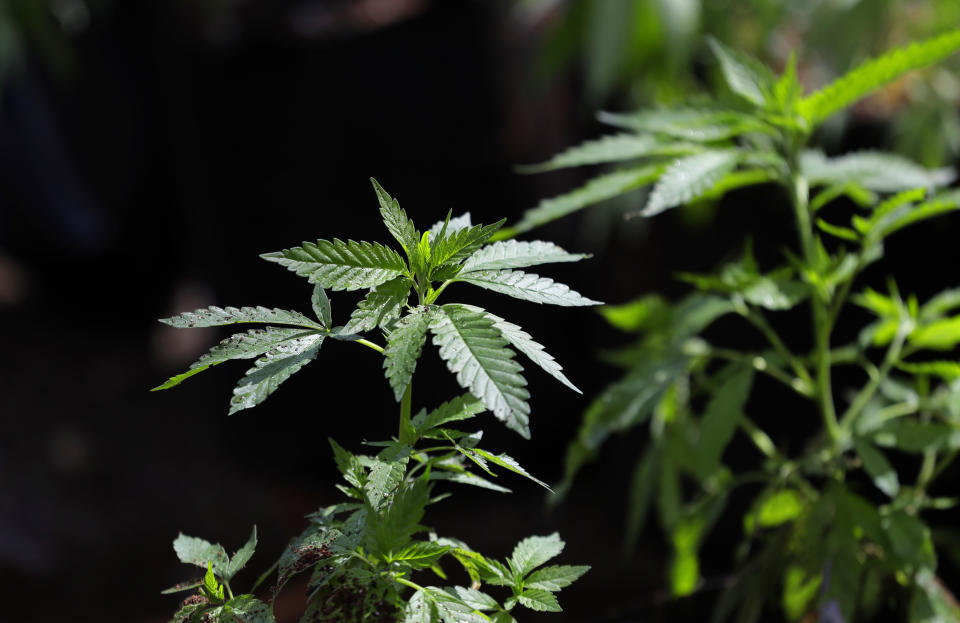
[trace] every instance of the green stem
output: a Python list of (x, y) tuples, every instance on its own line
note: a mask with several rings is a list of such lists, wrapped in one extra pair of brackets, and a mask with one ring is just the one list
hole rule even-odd
[(420, 591), (425, 590), (421, 586), (417, 584), (402, 577), (394, 576), (393, 579), (398, 583), (407, 586), (416, 590)]
[(746, 319), (758, 329), (767, 339), (776, 352), (787, 361), (797, 376), (808, 384), (810, 389), (813, 390), (814, 382), (807, 369), (803, 364), (786, 346), (774, 329), (770, 326), (765, 317), (757, 311), (752, 309), (745, 315)]
[(763, 373), (779, 381), (799, 394), (806, 397), (811, 397), (812, 383), (806, 383), (797, 378), (791, 376), (785, 371), (769, 362), (763, 357), (759, 355), (739, 352), (734, 350), (719, 348), (711, 348), (708, 355), (715, 358), (744, 363)]
[(894, 365), (899, 361), (906, 335), (906, 331), (900, 330), (895, 337), (890, 346), (880, 367), (856, 396), (841, 418), (840, 425), (845, 432), (849, 433), (852, 429), (855, 418), (866, 405), (886, 378)]
[(401, 405), (399, 429), (398, 433), (400, 442), (412, 446), (416, 441), (416, 434), (411, 424), (412, 382), (407, 385), (401, 400)]
[(425, 301), (426, 304), (432, 304), (439, 296), (447, 286), (456, 281), (456, 279), (450, 279), (443, 282), (437, 289), (432, 292), (432, 294), (428, 295)]
[(356, 343), (361, 344), (370, 348), (380, 353), (384, 353), (384, 348), (380, 346), (365, 339), (360, 339), (355, 340)]

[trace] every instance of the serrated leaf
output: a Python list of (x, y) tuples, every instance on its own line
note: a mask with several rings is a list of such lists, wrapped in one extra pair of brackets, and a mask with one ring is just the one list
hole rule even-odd
[(161, 319), (158, 321), (177, 328), (195, 328), (227, 325), (241, 323), (260, 323), (276, 325), (287, 325), (320, 330), (324, 327), (298, 312), (279, 309), (270, 309), (263, 307), (245, 307), (241, 308), (231, 307), (223, 308), (212, 306), (205, 309), (198, 309), (193, 312), (185, 312), (173, 317)]
[(475, 271), (484, 271), (520, 268), (548, 263), (569, 262), (575, 262), (590, 256), (585, 254), (572, 254), (567, 252), (553, 243), (541, 241), (524, 241), (508, 240), (493, 243), (482, 248), (474, 253), (463, 263), (460, 273), (463, 274)]
[(471, 394), (465, 394), (444, 403), (429, 413), (418, 414), (411, 422), (418, 432), (422, 433), (451, 422), (468, 419), (486, 410), (481, 399)]
[(155, 391), (168, 389), (181, 383), (185, 380), (211, 367), (230, 360), (249, 359), (261, 356), (284, 342), (316, 334), (313, 330), (306, 331), (299, 328), (286, 328), (268, 327), (264, 329), (248, 330), (248, 332), (236, 334), (222, 341), (192, 364), (188, 371), (172, 377), (162, 384), (150, 390)]
[(546, 351), (542, 345), (532, 339), (531, 335), (515, 324), (511, 323), (500, 317), (473, 306), (463, 305), (471, 310), (481, 312), (493, 322), (494, 326), (509, 343), (543, 370), (577, 393), (582, 393), (562, 372), (562, 366)]
[(226, 580), (230, 580), (237, 572), (243, 568), (253, 555), (255, 551), (258, 542), (256, 526), (254, 526), (251, 535), (248, 540), (230, 559), (224, 578)]
[(368, 288), (384, 283), (406, 273), (406, 265), (401, 257), (394, 251), (378, 243), (319, 239), (316, 243), (304, 242), (302, 246), (260, 255), (263, 259), (280, 264), (299, 275), (307, 277), (310, 282), (335, 291)]
[(877, 58), (862, 64), (827, 86), (809, 95), (800, 101), (798, 107), (802, 115), (814, 126), (834, 113), (846, 107), (885, 84), (908, 72), (937, 62), (947, 57), (960, 48), (960, 29), (953, 29), (942, 35), (893, 50)]
[(495, 455), (485, 450), (479, 448), (475, 448), (469, 451), (473, 456), (481, 458), (503, 468), (523, 476), (545, 488), (549, 491), (553, 491), (547, 484), (533, 476), (528, 472), (514, 459), (508, 455), (502, 453)]
[(723, 382), (710, 399), (700, 425), (700, 429), (696, 452), (696, 473), (702, 480), (706, 480), (719, 468), (723, 452), (736, 431), (753, 382), (753, 368), (742, 367), (724, 378)]
[(725, 80), (733, 92), (741, 96), (758, 107), (764, 107), (771, 94), (776, 79), (772, 72), (763, 64), (757, 60), (739, 51), (728, 47), (712, 37), (708, 37), (708, 42), (714, 55), (719, 61)]
[(598, 120), (609, 125), (634, 131), (670, 136), (679, 139), (701, 143), (712, 143), (725, 140), (751, 132), (770, 132), (771, 128), (753, 116), (733, 110), (706, 108), (673, 108), (665, 109), (646, 110), (626, 114), (602, 112), (598, 113)]
[(439, 471), (442, 467), (436, 467), (430, 476), (432, 480), (443, 480), (473, 486), (503, 493), (511, 493), (511, 489), (496, 484), (471, 472), (465, 471)]
[(410, 456), (411, 448), (405, 444), (394, 443), (380, 452), (377, 457), (367, 462), (368, 474), (362, 488), (372, 508), (378, 511), (387, 501), (403, 480), (406, 466)]
[(446, 233), (448, 234), (472, 227), (471, 214), (467, 212), (459, 216), (451, 218), (447, 221), (440, 221), (436, 222), (429, 230), (432, 238), (436, 239), (443, 228), (445, 222), (446, 222)]
[(366, 480), (366, 473), (361, 462), (357, 456), (343, 448), (335, 441), (331, 438), (327, 438), (334, 454), (334, 459), (339, 470), (346, 480), (353, 486), (359, 489), (364, 487)]
[(439, 544), (435, 542), (425, 541), (415, 541), (398, 551), (390, 554), (387, 558), (387, 562), (401, 562), (414, 568), (428, 568), (434, 564), (440, 558), (450, 550), (449, 546)]
[(509, 560), (511, 568), (516, 576), (525, 576), (541, 565), (562, 553), (565, 543), (556, 532), (547, 536), (533, 536), (525, 538), (516, 545)]
[(856, 450), (862, 461), (864, 469), (870, 476), (875, 486), (891, 498), (896, 497), (900, 487), (898, 475), (884, 455), (879, 451), (867, 440), (860, 438), (855, 438), (854, 443)]
[[(498, 605), (497, 601), (492, 597), (476, 589), (459, 586), (453, 586), (452, 590), (460, 601), (469, 606), (477, 610), (489, 610), (496, 609)], [(451, 589), (445, 589), (449, 593)]]
[(547, 612), (558, 612), (562, 611), (556, 597), (553, 593), (542, 589), (531, 588), (523, 591), (518, 597), (518, 601), (526, 607), (536, 611)]
[(567, 193), (540, 201), (537, 206), (524, 212), (520, 221), (510, 229), (515, 233), (522, 233), (575, 212), (589, 205), (593, 205), (647, 185), (656, 180), (667, 167), (662, 164), (654, 164), (615, 171), (595, 177), (582, 186)]
[(325, 336), (320, 334), (314, 334), (286, 341), (266, 353), (246, 373), (233, 390), (233, 396), (230, 402), (230, 414), (258, 405), (269, 397), (282, 383), (316, 357)]
[(319, 285), (315, 285), (311, 300), (313, 310), (324, 327), (328, 328), (332, 328), (332, 318), (330, 301), (326, 294), (325, 290)]
[(217, 580), (211, 562), (207, 562), (207, 571), (203, 579), (202, 591), (209, 599), (221, 601), (224, 599), (224, 588)]
[(410, 383), (426, 339), (426, 333), (431, 321), (432, 315), (427, 308), (420, 308), (400, 320), (394, 329), (387, 337), (387, 343), (384, 353), (384, 363), (385, 375), (395, 394), (395, 399), (399, 401)]
[(478, 271), (458, 276), (458, 280), (523, 300), (544, 304), (551, 304), (561, 306), (583, 306), (598, 305), (602, 303), (587, 298), (572, 290), (568, 286), (558, 283), (551, 279), (534, 274), (511, 270), (499, 271)]
[(392, 552), (400, 551), (409, 541), (412, 535), (424, 529), (419, 523), (423, 516), (425, 507), (429, 500), (429, 486), (427, 480), (419, 479), (414, 482), (402, 484), (395, 494), (390, 504), (378, 513), (368, 512), (366, 519), (366, 529), (364, 533), (364, 542), (368, 550), (375, 555), (385, 558)]
[(389, 195), (374, 178), (369, 178), (376, 192), (380, 208), (380, 212), (386, 227), (409, 255), (414, 253), (420, 237), (413, 222), (408, 218), (406, 212), (400, 208), (398, 201)]
[(896, 192), (921, 188), (931, 188), (948, 184), (956, 177), (952, 168), (929, 170), (899, 155), (875, 151), (860, 151), (832, 158), (826, 157), (822, 152), (808, 150), (801, 154), (800, 165), (801, 169), (811, 185), (832, 185), (854, 183), (861, 187), (878, 192)]
[(170, 623), (196, 623), (199, 619), (199, 615), (205, 610), (210, 609), (210, 604), (206, 603), (189, 603), (180, 607), (173, 616)]
[(458, 263), (470, 256), (492, 237), (505, 224), (506, 218), (490, 225), (480, 225), (454, 230), (448, 229), (442, 237), (438, 237), (431, 246), (431, 266), (440, 266), (447, 263)]
[(359, 303), (357, 307), (352, 313), (349, 321), (342, 331), (346, 333), (357, 333), (372, 330), (377, 327), (385, 328), (389, 326), (399, 318), (403, 307), (407, 302), (412, 283), (407, 277), (398, 277), (374, 287)]
[(432, 600), (443, 623), (489, 623), (489, 618), (461, 600), (459, 596), (454, 593), (434, 587), (426, 587), (428, 598)]
[(543, 163), (516, 167), (520, 173), (538, 173), (562, 168), (631, 160), (648, 157), (677, 156), (695, 153), (703, 148), (697, 144), (669, 140), (665, 141), (649, 135), (625, 134), (606, 135), (599, 139), (591, 140), (566, 150)]
[(240, 595), (230, 600), (220, 607), (218, 612), (211, 613), (211, 619), (220, 623), (276, 623), (272, 610), (269, 605), (257, 599), (252, 595)]
[(689, 202), (699, 197), (708, 191), (737, 165), (740, 156), (736, 150), (714, 150), (681, 158), (673, 161), (660, 177), (646, 205), (641, 214), (645, 216), (653, 216), (666, 210)]
[(553, 592), (559, 591), (563, 588), (568, 586), (578, 579), (590, 569), (590, 566), (555, 565), (536, 570), (527, 577), (524, 581), (524, 586), (533, 589), (540, 589)]
[(481, 312), (477, 312), (460, 305), (445, 305), (438, 308), (432, 316), (430, 329), (434, 336), (433, 340), (449, 370), (455, 374), (460, 385), (482, 400), (485, 406), (510, 428), (525, 437), (529, 438), (529, 393), (525, 388), (526, 382), (521, 373), (524, 368), (513, 359), (515, 355), (507, 346), (507, 342), (489, 319)]
[(960, 206), (960, 192), (953, 191), (936, 196), (925, 202), (915, 206), (911, 205), (905, 205), (876, 219), (872, 222), (871, 238), (878, 239), (889, 235), (912, 224), (950, 212), (957, 210)]
[(200, 578), (177, 583), (177, 584), (161, 591), (161, 594), (166, 595), (195, 589), (203, 585), (203, 579)]
[(225, 549), (220, 544), (213, 544), (201, 538), (187, 536), (181, 533), (173, 542), (174, 550), (178, 558), (182, 563), (195, 565), (206, 570), (209, 562), (216, 574), (224, 577), (229, 565), (229, 557)]

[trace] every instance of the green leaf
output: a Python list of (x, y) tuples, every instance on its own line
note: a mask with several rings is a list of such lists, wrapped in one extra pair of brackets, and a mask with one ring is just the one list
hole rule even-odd
[(860, 187), (879, 192), (896, 192), (920, 188), (930, 188), (949, 184), (955, 177), (954, 170), (948, 169), (928, 170), (901, 156), (895, 154), (873, 151), (862, 151), (829, 158), (819, 151), (804, 151), (801, 155), (801, 169), (811, 185), (830, 185), (854, 183)]
[(649, 135), (625, 134), (606, 135), (599, 139), (591, 140), (566, 150), (547, 161), (539, 164), (516, 167), (520, 173), (538, 173), (562, 168), (632, 160), (648, 157), (677, 156), (698, 152), (703, 148), (698, 144), (673, 141), (665, 141)]
[(590, 566), (555, 565), (536, 570), (524, 579), (524, 586), (529, 589), (540, 589), (553, 592), (559, 591), (563, 588), (568, 586), (578, 579), (590, 569)]
[(319, 285), (315, 285), (311, 300), (312, 308), (323, 326), (329, 329), (332, 327), (331, 305), (324, 289)]
[(741, 367), (725, 377), (721, 385), (708, 402), (705, 413), (701, 421), (696, 453), (696, 470), (700, 480), (706, 480), (719, 468), (723, 452), (736, 431), (739, 421), (744, 415), (743, 410), (753, 382), (753, 368)]
[(960, 378), (960, 363), (953, 361), (944, 361), (913, 362), (900, 362), (896, 364), (897, 368), (905, 372), (918, 376), (937, 376), (948, 382), (955, 380)]
[(656, 180), (666, 168), (664, 164), (653, 164), (615, 171), (595, 177), (583, 186), (562, 195), (540, 201), (537, 206), (523, 213), (520, 221), (510, 229), (515, 233), (522, 233), (575, 212), (589, 205), (593, 205), (647, 185)]
[(387, 337), (387, 343), (384, 353), (384, 363), (385, 375), (394, 391), (395, 399), (399, 402), (410, 383), (426, 339), (426, 333), (432, 319), (432, 315), (427, 308), (419, 308), (400, 320), (393, 331)]
[(206, 569), (209, 563), (218, 575), (224, 577), (229, 567), (229, 557), (225, 549), (220, 544), (214, 544), (202, 539), (181, 534), (173, 542), (174, 551), (181, 563), (190, 564)]
[(513, 360), (515, 353), (506, 347), (507, 343), (490, 319), (481, 312), (473, 311), (464, 306), (448, 304), (437, 308), (431, 319), (430, 329), (434, 336), (433, 340), (449, 370), (455, 374), (460, 385), (482, 400), (485, 406), (510, 428), (525, 437), (529, 438), (529, 393), (525, 388), (526, 382), (522, 375), (522, 366)]
[(782, 605), (786, 618), (790, 621), (797, 621), (807, 612), (821, 585), (823, 579), (821, 574), (807, 574), (801, 566), (791, 565), (785, 569), (783, 582)]
[(918, 317), (921, 322), (926, 323), (940, 318), (945, 314), (959, 307), (960, 307), (960, 288), (946, 290), (938, 294), (932, 298), (920, 308)]
[(908, 337), (910, 344), (918, 348), (925, 348), (935, 350), (950, 350), (960, 342), (960, 316), (932, 322), (916, 329)]
[(407, 463), (412, 449), (405, 444), (393, 443), (380, 452), (377, 457), (366, 462), (369, 471), (363, 486), (364, 492), (370, 504), (375, 510), (379, 510), (387, 501), (403, 480)]
[(401, 551), (408, 543), (412, 535), (425, 529), (419, 523), (423, 516), (425, 507), (429, 500), (429, 485), (427, 480), (419, 479), (412, 483), (403, 483), (395, 494), (391, 503), (378, 513), (368, 512), (366, 518), (366, 529), (364, 535), (365, 544), (371, 553), (385, 559), (392, 553)]
[(234, 389), (229, 414), (256, 406), (268, 398), (282, 383), (316, 357), (325, 337), (320, 334), (314, 334), (281, 343), (254, 363), (254, 367), (250, 368)]
[(678, 139), (703, 143), (712, 143), (722, 141), (744, 134), (754, 132), (770, 132), (771, 128), (752, 115), (730, 110), (710, 108), (673, 108), (665, 109), (646, 110), (627, 114), (600, 112), (597, 117), (602, 123), (634, 131), (670, 136)]
[(211, 618), (219, 623), (275, 623), (275, 618), (269, 605), (257, 599), (252, 595), (240, 595), (230, 600), (218, 609), (217, 614), (211, 613)]
[(516, 545), (509, 560), (510, 566), (516, 576), (525, 576), (538, 567), (560, 554), (564, 550), (564, 542), (556, 532), (547, 536), (533, 536), (525, 538)]
[(637, 540), (643, 529), (649, 510), (658, 478), (659, 460), (659, 449), (657, 445), (650, 445), (644, 450), (633, 471), (627, 501), (627, 512), (625, 540), (627, 549), (631, 550), (636, 546)]
[(439, 623), (439, 615), (433, 602), (425, 596), (425, 592), (422, 589), (415, 592), (410, 598), (404, 610), (404, 623)]
[(496, 484), (486, 479), (467, 471), (438, 471), (446, 467), (445, 463), (440, 465), (436, 465), (430, 476), (431, 480), (443, 480), (473, 486), (503, 493), (510, 493), (511, 489)]
[(799, 494), (792, 489), (782, 489), (766, 495), (755, 504), (754, 509), (744, 518), (744, 526), (746, 534), (751, 534), (755, 526), (763, 528), (775, 527), (793, 520), (801, 516), (805, 510), (804, 502)]
[(758, 107), (764, 107), (770, 96), (776, 78), (768, 68), (757, 60), (743, 53), (728, 47), (712, 37), (708, 37), (708, 42), (714, 55), (719, 61), (725, 80), (732, 91)]
[(229, 360), (250, 359), (258, 357), (289, 341), (312, 336), (321, 335), (311, 330), (305, 331), (299, 328), (286, 328), (268, 327), (264, 329), (248, 330), (248, 332), (236, 334), (222, 341), (190, 366), (188, 371), (172, 377), (159, 386), (155, 387), (151, 391), (164, 390), (176, 386), (188, 378), (209, 368)]
[(936, 196), (917, 206), (905, 205), (874, 220), (871, 235), (875, 239), (880, 239), (912, 224), (950, 212), (957, 210), (960, 206), (960, 192), (953, 191)]
[(414, 568), (429, 568), (451, 549), (449, 546), (439, 544), (435, 542), (425, 541), (416, 541), (411, 543), (399, 551), (388, 555), (386, 562), (401, 562)]
[(921, 569), (914, 578), (915, 586), (910, 606), (909, 620), (913, 623), (957, 623), (960, 619), (960, 607), (958, 607), (956, 599), (936, 576), (932, 569)]
[(582, 306), (597, 305), (602, 303), (587, 298), (572, 290), (568, 286), (556, 282), (549, 278), (539, 276), (535, 274), (511, 270), (499, 271), (478, 271), (459, 276), (458, 280), (523, 300), (544, 304), (551, 304), (561, 306)]
[(535, 364), (559, 381), (577, 393), (582, 393), (562, 372), (562, 366), (549, 354), (545, 351), (543, 346), (532, 339), (531, 335), (526, 332), (519, 326), (489, 312), (473, 306), (463, 305), (468, 309), (484, 313), (485, 317), (491, 320), (494, 326), (500, 333), (512, 346), (525, 355)]
[(911, 566), (911, 570), (928, 569), (933, 570), (936, 565), (936, 558), (929, 528), (918, 518), (900, 510), (896, 510), (886, 515), (882, 520), (882, 526), (888, 536), (894, 554), (901, 562)]
[(361, 462), (358, 457), (343, 448), (331, 438), (327, 439), (334, 453), (334, 459), (339, 470), (348, 483), (359, 489), (364, 487), (366, 480), (366, 473)]
[(175, 594), (179, 592), (189, 591), (197, 588), (203, 585), (203, 578), (176, 583), (175, 585), (161, 591), (161, 594), (165, 595), (170, 594)]
[(528, 472), (514, 459), (508, 455), (502, 453), (495, 455), (485, 450), (478, 448), (470, 449), (471, 458), (480, 458), (515, 473), (523, 476), (545, 488), (549, 491), (553, 491), (547, 484), (533, 476)]
[(649, 217), (696, 199), (708, 191), (737, 165), (741, 155), (735, 150), (712, 150), (678, 159), (671, 163), (659, 179), (641, 215)]
[(287, 325), (320, 330), (324, 327), (297, 312), (279, 309), (270, 309), (263, 307), (245, 307), (241, 308), (229, 307), (223, 308), (212, 306), (205, 309), (198, 309), (193, 312), (185, 312), (176, 316), (159, 320), (159, 322), (178, 328), (196, 328), (227, 325), (241, 323), (262, 323), (276, 325)]
[(461, 274), (471, 272), (520, 268), (548, 263), (569, 262), (575, 262), (591, 256), (584, 254), (572, 254), (567, 252), (553, 243), (541, 241), (532, 241), (528, 242), (512, 240), (507, 240), (493, 243), (482, 248), (471, 255), (462, 265)]
[(450, 422), (468, 419), (486, 410), (486, 408), (481, 400), (471, 394), (465, 394), (442, 404), (428, 414), (424, 412), (414, 417), (411, 423), (416, 429), (421, 434), (431, 429), (441, 426)]
[(889, 422), (874, 434), (873, 441), (878, 445), (896, 448), (905, 452), (917, 453), (944, 448), (960, 448), (960, 430), (945, 424), (935, 423), (926, 423), (914, 420), (899, 419)]
[(207, 571), (204, 577), (202, 587), (203, 591), (209, 599), (222, 601), (224, 598), (224, 587), (218, 582), (213, 570), (212, 563), (207, 561)]
[(867, 440), (857, 437), (854, 441), (855, 448), (863, 463), (864, 469), (870, 476), (876, 487), (891, 498), (895, 497), (899, 491), (900, 485), (897, 473), (883, 454), (879, 451)]
[(447, 230), (444, 236), (438, 238), (431, 246), (432, 251), (431, 266), (440, 266), (446, 263), (456, 264), (467, 258), (475, 252), (495, 234), (505, 224), (506, 218), (490, 225), (480, 225), (458, 229), (453, 231)]
[(349, 321), (342, 331), (346, 333), (357, 333), (372, 330), (377, 327), (386, 328), (392, 325), (399, 317), (403, 307), (407, 302), (412, 283), (407, 277), (398, 277), (372, 288), (352, 313)]
[(942, 35), (898, 49), (889, 52), (873, 60), (866, 62), (825, 87), (805, 97), (799, 104), (799, 110), (812, 126), (818, 125), (821, 121), (909, 71), (933, 64), (953, 54), (960, 46), (960, 29), (952, 29)]
[(518, 601), (526, 607), (536, 611), (547, 612), (558, 612), (562, 611), (555, 595), (548, 591), (542, 589), (532, 588), (524, 590), (518, 597)]
[(344, 242), (338, 239), (331, 241), (320, 239), (316, 243), (304, 242), (302, 246), (260, 255), (264, 259), (278, 263), (301, 276), (307, 277), (310, 282), (335, 291), (368, 288), (384, 283), (406, 272), (406, 265), (401, 257), (394, 251), (378, 243), (348, 241)]
[(380, 208), (380, 213), (387, 228), (393, 236), (410, 256), (415, 252), (420, 236), (414, 224), (407, 216), (406, 212), (400, 208), (398, 201), (390, 196), (374, 178), (369, 178), (376, 192)]
[(253, 555), (255, 551), (258, 542), (256, 526), (254, 526), (251, 535), (245, 545), (238, 550), (231, 558), (226, 571), (223, 576), (225, 580), (230, 580), (237, 572), (243, 568)]
[(615, 305), (608, 304), (598, 309), (599, 313), (613, 326), (623, 331), (636, 331), (647, 328), (659, 321), (669, 312), (669, 304), (659, 295), (647, 295), (626, 303)]
[(446, 233), (451, 234), (458, 231), (472, 227), (471, 214), (468, 212), (459, 216), (448, 219), (450, 220), (439, 221), (430, 228), (430, 237), (437, 240), (446, 223)]

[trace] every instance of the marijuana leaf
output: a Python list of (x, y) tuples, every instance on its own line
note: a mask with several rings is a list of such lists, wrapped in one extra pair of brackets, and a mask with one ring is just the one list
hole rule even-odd
[(406, 273), (407, 268), (401, 257), (394, 251), (378, 243), (334, 240), (330, 241), (320, 239), (316, 243), (304, 242), (302, 246), (260, 255), (264, 259), (278, 263), (301, 276), (307, 277), (310, 282), (331, 290), (352, 290), (373, 287)]
[(657, 183), (646, 206), (641, 213), (645, 216), (651, 216), (695, 199), (707, 192), (737, 165), (741, 157), (736, 150), (714, 150), (681, 158), (670, 164)]
[(412, 313), (406, 316), (398, 322), (394, 330), (388, 335), (386, 348), (384, 352), (384, 363), (385, 375), (394, 391), (396, 401), (400, 400), (411, 380), (424, 343), (426, 338), (426, 333), (432, 319), (431, 314), (427, 308), (419, 308)]
[(497, 271), (477, 271), (459, 275), (458, 280), (527, 301), (564, 306), (582, 306), (597, 305), (602, 303), (587, 298), (572, 290), (568, 286), (558, 283), (551, 279), (534, 274), (511, 270), (501, 270)]
[(325, 336), (321, 334), (313, 334), (283, 342), (255, 362), (254, 367), (250, 368), (234, 389), (229, 414), (258, 405), (276, 390), (278, 386), (316, 357)]

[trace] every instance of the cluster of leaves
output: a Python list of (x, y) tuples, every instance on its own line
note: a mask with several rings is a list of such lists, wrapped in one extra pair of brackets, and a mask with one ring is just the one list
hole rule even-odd
[[(628, 539), (635, 539), (653, 506), (674, 550), (668, 579), (676, 596), (690, 594), (700, 585), (698, 551), (736, 487), (760, 484), (759, 493), (743, 520), (744, 538), (737, 555), (739, 569), (718, 603), (715, 620), (758, 621), (777, 600), (788, 621), (819, 613), (821, 620), (871, 619), (887, 596), (909, 594), (910, 621), (960, 621), (960, 608), (936, 576), (937, 558), (924, 512), (956, 505), (957, 500), (932, 496), (930, 486), (960, 451), (960, 363), (944, 356), (960, 345), (960, 293), (950, 289), (922, 305), (912, 296), (902, 297), (893, 283), (885, 294), (866, 287), (853, 296), (856, 280), (864, 268), (882, 258), (886, 239), (903, 228), (960, 208), (960, 192), (937, 190), (955, 179), (952, 170), (928, 170), (891, 153), (861, 152), (831, 158), (803, 147), (820, 121), (910, 70), (933, 63), (960, 49), (960, 29), (869, 61), (821, 90), (803, 95), (792, 61), (780, 77), (753, 59), (712, 41), (727, 91), (714, 103), (693, 108), (601, 116), (604, 121), (631, 131), (599, 139), (564, 152), (537, 169), (632, 160), (637, 164), (600, 176), (573, 193), (546, 201), (525, 215), (515, 229), (521, 231), (603, 199), (655, 181), (643, 214), (649, 217), (679, 205), (722, 196), (732, 189), (765, 182), (779, 183), (790, 197), (799, 236), (799, 253), (785, 251), (785, 264), (763, 272), (748, 246), (742, 257), (709, 275), (682, 275), (696, 291), (674, 304), (654, 295), (601, 310), (615, 327), (638, 334), (635, 343), (608, 356), (627, 371), (594, 400), (568, 453), (564, 488), (610, 435), (646, 425), (651, 439), (638, 460), (629, 490)], [(758, 374), (775, 380), (797, 399), (790, 402), (820, 418), (821, 428), (798, 455), (788, 438), (777, 443), (763, 427), (778, 421), (749, 415), (752, 386)], [(740, 317), (757, 330), (769, 346), (756, 350), (710, 343), (703, 331), (722, 316)], [(800, 305), (811, 307), (811, 350), (805, 353), (792, 352), (769, 318)], [(850, 344), (832, 344), (837, 317), (853, 303), (877, 316)], [(756, 471), (738, 473), (724, 464), (724, 452), (739, 431), (758, 451)], [(832, 386), (837, 367), (856, 367), (867, 377), (862, 387), (840, 394)], [(910, 480), (910, 455), (918, 457), (917, 477)]]
[[(406, 256), (378, 243), (321, 240), (261, 256), (307, 278), (314, 286), (311, 300), (315, 319), (295, 311), (258, 307), (202, 309), (161, 320), (171, 326), (184, 328), (256, 323), (267, 326), (232, 335), (206, 353), (188, 369), (155, 389), (166, 389), (227, 360), (254, 359), (254, 364), (233, 390), (230, 413), (256, 406), (314, 358), (327, 338), (364, 345), (383, 354), (385, 376), (400, 407), (398, 434), (393, 440), (368, 444), (381, 449), (374, 455), (353, 454), (331, 440), (335, 460), (347, 484), (337, 486), (349, 501), (319, 510), (277, 562), (273, 598), (295, 574), (311, 571), (304, 622), (405, 621), (412, 623), (510, 623), (516, 604), (538, 611), (560, 611), (555, 593), (583, 575), (587, 566), (540, 566), (560, 553), (564, 545), (557, 535), (523, 539), (505, 563), (483, 556), (460, 541), (436, 536), (421, 524), (427, 505), (446, 497), (433, 495), (435, 481), (445, 480), (509, 493), (508, 489), (491, 481), (495, 467), (518, 474), (546, 487), (508, 455), (481, 449), (482, 432), (450, 428), (488, 410), (521, 436), (529, 437), (529, 396), (516, 351), (577, 392), (558, 364), (524, 329), (478, 307), (464, 304), (436, 304), (437, 297), (452, 283), (463, 282), (529, 301), (566, 306), (597, 304), (560, 283), (519, 269), (551, 262), (572, 262), (585, 258), (547, 242), (488, 241), (504, 223), (472, 226), (469, 215), (446, 219), (421, 234), (396, 202), (373, 180), (384, 222)], [(181, 585), (185, 589), (199, 588), (175, 616), (174, 623), (201, 621), (273, 621), (271, 605), (248, 594), (234, 597), (228, 581), (248, 560), (257, 542), (255, 537), (230, 560), (221, 546), (182, 536), (173, 544), (182, 562), (208, 567), (206, 578)], [(442, 358), (467, 393), (430, 411), (411, 412), (412, 378), (429, 332)], [(327, 290), (368, 290), (344, 326), (334, 326)], [(429, 572), (446, 581), (442, 560), (455, 559), (471, 579), (471, 586), (421, 586), (412, 580), (414, 573)], [(512, 594), (501, 603), (480, 589), (485, 585), (508, 587)], [(384, 334), (384, 348), (360, 336), (364, 331)]]

